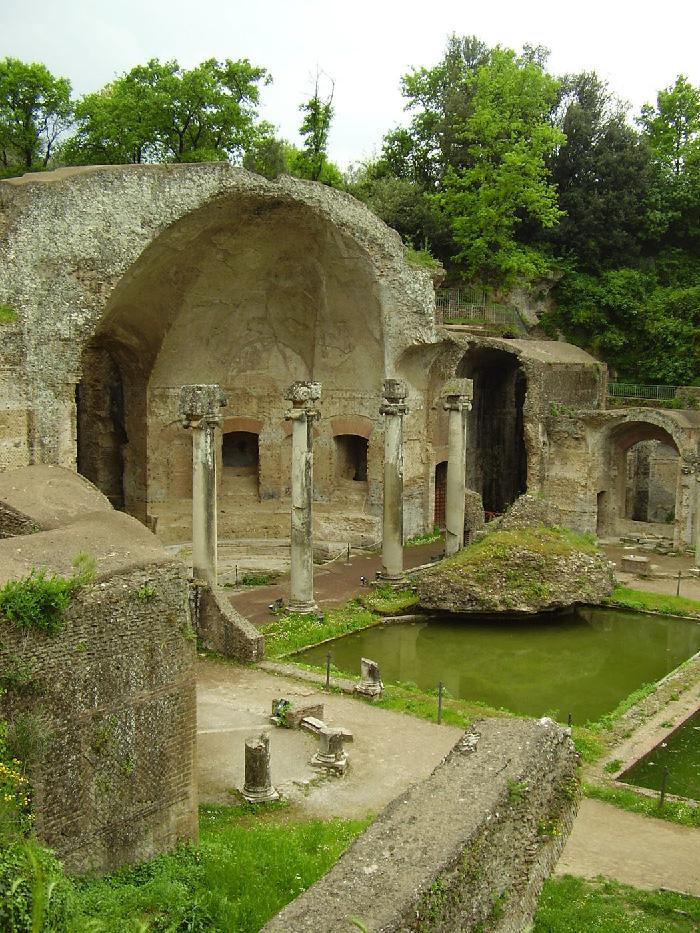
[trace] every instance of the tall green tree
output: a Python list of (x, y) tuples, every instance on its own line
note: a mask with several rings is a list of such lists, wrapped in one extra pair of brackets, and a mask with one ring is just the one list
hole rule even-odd
[(48, 165), (60, 134), (70, 125), (72, 106), (70, 97), (71, 87), (67, 78), (55, 78), (43, 64), (35, 63), (28, 64), (9, 57), (0, 62), (0, 162), (5, 170), (20, 168), (28, 170)]
[(317, 71), (314, 86), (314, 91), (311, 98), (300, 105), (303, 118), (300, 128), (300, 133), (304, 140), (302, 151), (296, 161), (294, 174), (316, 181), (323, 180), (322, 178), (327, 161), (327, 149), (330, 129), (334, 112), (333, 108), (334, 82), (330, 79), (330, 89), (326, 96), (322, 96), (320, 87), (321, 73)]
[(63, 159), (72, 163), (175, 162), (228, 160), (240, 161), (244, 149), (255, 139), (259, 85), (270, 81), (266, 69), (251, 65), (247, 59), (221, 62), (210, 59), (189, 70), (181, 68), (176, 61), (162, 62), (154, 58), (145, 65), (138, 66), (97, 93), (85, 96), (76, 107), (77, 133), (62, 149)]
[(697, 153), (700, 146), (700, 89), (690, 84), (684, 75), (679, 75), (674, 85), (658, 93), (656, 105), (644, 104), (639, 121), (644, 130), (647, 141), (656, 161), (668, 171), (677, 176), (681, 174), (689, 158), (692, 160)]
[(651, 154), (654, 169), (647, 216), (649, 236), (658, 249), (667, 245), (684, 249), (690, 248), (700, 257), (700, 89), (692, 86), (684, 76), (680, 75), (672, 86), (658, 93), (656, 106), (648, 104), (643, 107), (639, 122)]
[(550, 115), (559, 84), (542, 67), (540, 50), (526, 49), (520, 57), (513, 51), (496, 47), (490, 53), (488, 62), (479, 67), (474, 75), (470, 112), (461, 126), (460, 135), (466, 150), (465, 164), (461, 169), (450, 166), (445, 174), (442, 192), (435, 197), (449, 219), (458, 249), (455, 259), (467, 277), (496, 282), (511, 281), (518, 277), (533, 278), (547, 271), (547, 260), (537, 249), (517, 238), (519, 227), (525, 222), (545, 228), (554, 226), (561, 216), (554, 187), (549, 178), (548, 157), (565, 139), (563, 132), (552, 124)]
[(559, 207), (564, 212), (558, 223), (543, 237), (558, 255), (567, 257), (577, 266), (592, 272), (627, 264), (638, 258), (642, 252), (650, 175), (648, 149), (639, 135), (626, 121), (624, 108), (594, 72), (585, 72), (562, 78), (559, 103), (555, 115), (555, 121), (567, 139), (555, 149), (550, 159), (552, 181), (558, 191)]

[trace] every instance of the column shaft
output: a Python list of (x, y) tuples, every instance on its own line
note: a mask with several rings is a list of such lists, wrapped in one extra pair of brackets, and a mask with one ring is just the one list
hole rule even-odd
[(449, 408), (448, 439), (448, 457), (445, 517), (446, 523), (445, 551), (447, 556), (454, 554), (464, 545), (465, 491), (465, 454), (466, 440), (465, 433), (466, 429), (464, 412), (461, 403)]
[(215, 586), (217, 581), (217, 517), (215, 425), (203, 420), (199, 426), (193, 429), (193, 525), (192, 530), (193, 572), (194, 578), (208, 581)]
[(292, 449), (291, 528), (290, 578), (290, 607), (299, 611), (309, 611), (315, 609), (313, 586), (313, 551), (312, 528), (313, 520), (312, 501), (313, 485), (312, 420), (308, 418), (306, 412), (300, 412), (293, 420)]
[(403, 417), (401, 413), (385, 413), (384, 476), (382, 561), (382, 575), (389, 578), (401, 577), (403, 571), (403, 474), (402, 427)]

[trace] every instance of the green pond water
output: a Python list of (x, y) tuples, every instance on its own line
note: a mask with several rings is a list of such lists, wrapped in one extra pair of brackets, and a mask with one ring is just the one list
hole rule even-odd
[(700, 709), (694, 715), (620, 777), (622, 781), (639, 786), (656, 790), (660, 789), (664, 767), (668, 768), (669, 773), (667, 787), (669, 793), (700, 800)]
[(642, 684), (655, 682), (700, 649), (700, 623), (690, 620), (653, 616), (609, 609), (583, 608), (564, 614), (540, 616), (532, 619), (500, 617), (488, 620), (465, 617), (376, 626), (300, 652), (295, 658), (305, 663), (324, 665), (327, 652), (331, 652), (333, 664), (342, 671), (359, 676), (361, 656), (377, 661), (384, 682), (412, 681), (424, 690), (435, 689), (441, 680), (454, 697), (478, 700), (525, 715), (551, 715), (565, 722), (569, 713), (577, 724), (596, 720)]

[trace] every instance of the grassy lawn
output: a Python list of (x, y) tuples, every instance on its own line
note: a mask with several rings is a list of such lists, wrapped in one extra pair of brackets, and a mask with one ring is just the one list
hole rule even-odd
[(550, 878), (545, 884), (534, 923), (533, 933), (583, 933), (588, 930), (603, 933), (663, 933), (667, 931), (677, 933), (698, 931), (700, 923), (700, 899), (664, 891), (649, 892), (602, 880), (591, 882), (571, 876)]

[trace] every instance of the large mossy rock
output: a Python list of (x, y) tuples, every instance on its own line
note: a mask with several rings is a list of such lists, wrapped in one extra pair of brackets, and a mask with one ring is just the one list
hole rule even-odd
[(502, 612), (537, 613), (582, 603), (593, 604), (600, 602), (612, 592), (614, 582), (612, 565), (599, 550), (593, 538), (557, 527), (540, 526), (495, 531), (420, 575), (417, 582), (420, 605), (425, 608), (457, 613), (491, 613)]

